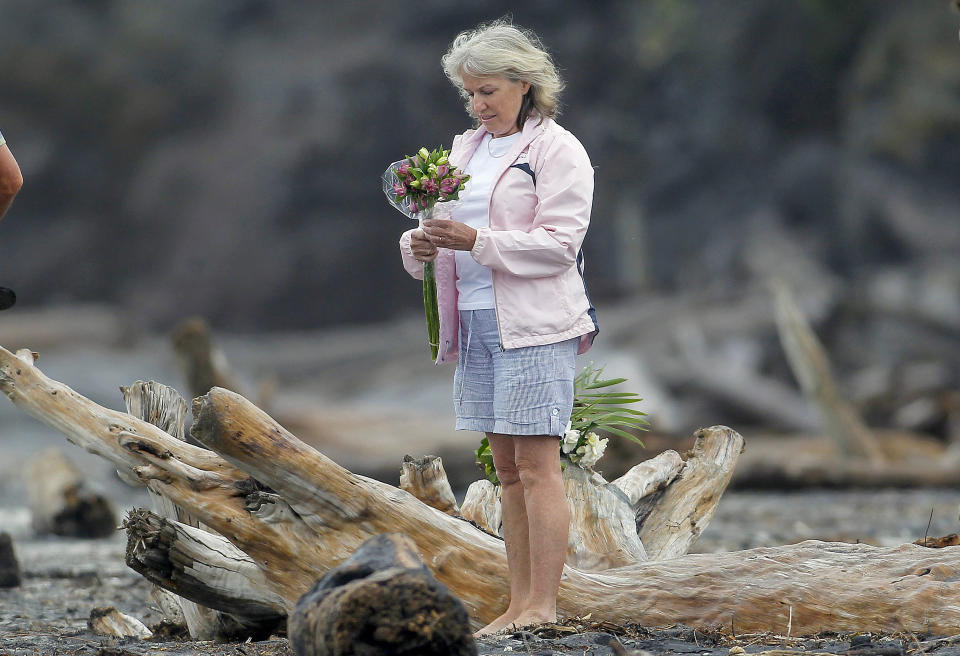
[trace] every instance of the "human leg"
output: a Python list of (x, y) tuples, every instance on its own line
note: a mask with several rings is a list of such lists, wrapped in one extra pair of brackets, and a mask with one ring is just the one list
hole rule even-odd
[(506, 550), (510, 584), (510, 601), (507, 610), (492, 622), (478, 631), (475, 635), (482, 635), (497, 632), (513, 624), (526, 608), (530, 585), (530, 553), (527, 515), (525, 505), (525, 495), (515, 461), (515, 442), (513, 437), (487, 433), (487, 435), (501, 487), (502, 531)]
[(514, 439), (515, 461), (523, 493), (528, 535), (529, 571), (529, 589), (524, 610), (514, 620), (520, 626), (556, 621), (556, 601), (567, 551), (570, 521), (559, 461), (559, 439), (553, 436), (523, 436)]

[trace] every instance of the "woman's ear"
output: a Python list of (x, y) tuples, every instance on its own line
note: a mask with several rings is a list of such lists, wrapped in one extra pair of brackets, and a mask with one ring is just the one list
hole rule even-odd
[[(526, 95), (529, 91), (531, 85), (528, 81), (524, 81), (520, 84), (522, 84), (522, 95)], [(960, 2), (960, 0), (957, 1)]]

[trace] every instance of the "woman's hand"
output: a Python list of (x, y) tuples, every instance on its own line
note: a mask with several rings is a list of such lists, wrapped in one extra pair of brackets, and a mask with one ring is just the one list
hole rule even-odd
[(410, 242), (410, 247), (411, 253), (416, 260), (423, 262), (430, 262), (436, 259), (438, 252), (437, 247), (430, 241), (421, 229), (416, 229), (411, 233)]
[(477, 234), (475, 229), (463, 223), (447, 219), (428, 219), (423, 222), (423, 231), (434, 246), (456, 250), (471, 251), (475, 243)]

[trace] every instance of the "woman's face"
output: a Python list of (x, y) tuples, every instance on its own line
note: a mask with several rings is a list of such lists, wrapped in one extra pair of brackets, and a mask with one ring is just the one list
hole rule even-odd
[(492, 134), (494, 138), (510, 135), (518, 131), (517, 120), (524, 96), (529, 90), (530, 86), (528, 82), (509, 80), (501, 76), (492, 76), (476, 77), (464, 73), (462, 77), (463, 87), (470, 97), (473, 113)]

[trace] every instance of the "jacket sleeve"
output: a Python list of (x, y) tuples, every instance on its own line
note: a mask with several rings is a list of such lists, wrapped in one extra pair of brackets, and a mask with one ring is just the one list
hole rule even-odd
[(577, 139), (568, 133), (554, 138), (541, 157), (542, 164), (537, 172), (536, 189), (538, 203), (530, 230), (493, 230), (489, 228), (480, 228), (471, 254), (477, 263), (521, 277), (535, 278), (556, 275), (575, 265), (576, 259), (589, 224), (594, 188), (594, 173), (588, 155)]
[(399, 243), (403, 265), (409, 274), (414, 278), (419, 280), (423, 280), (423, 263), (413, 257), (410, 244), (411, 240), (411, 235), (415, 228), (402, 233)]

